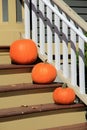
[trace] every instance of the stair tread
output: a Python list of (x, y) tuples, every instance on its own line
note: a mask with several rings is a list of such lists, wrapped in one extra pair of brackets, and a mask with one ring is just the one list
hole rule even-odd
[(53, 103), (47, 103), (49, 104), (45, 104), (33, 105), (21, 105), (20, 107), (16, 107), (8, 108), (0, 109), (0, 118), (8, 117), (15, 116), (23, 115), (37, 113), (49, 111), (53, 111), (63, 109), (74, 109), (81, 108), (79, 109), (83, 108), (86, 109), (86, 106), (82, 103), (77, 104), (65, 105), (60, 105)]
[(0, 49), (3, 49), (10, 48), (10, 45), (0, 45)]
[(22, 65), (10, 64), (1, 64), (0, 66), (0, 70), (15, 69), (19, 69), (26, 68), (31, 68), (35, 65)]
[(72, 129), (77, 130), (87, 130), (87, 122), (82, 122), (84, 123), (72, 124), (74, 125), (63, 126), (51, 128), (43, 129), (44, 130), (74, 130)]
[(18, 91), (23, 90), (27, 90), (40, 89), (53, 88), (54, 88), (62, 86), (62, 83), (57, 83), (59, 82), (55, 83), (56, 82), (49, 84), (40, 84), (26, 83), (16, 84), (8, 85), (4, 85), (0, 86), (0, 93), (7, 92)]
[(8, 45), (3, 46), (5, 45), (1, 46), (0, 47), (0, 52), (9, 52), (10, 46)]

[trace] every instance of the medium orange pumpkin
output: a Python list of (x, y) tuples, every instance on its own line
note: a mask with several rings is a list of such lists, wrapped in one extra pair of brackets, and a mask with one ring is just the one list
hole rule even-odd
[(54, 81), (56, 77), (57, 73), (56, 68), (51, 64), (44, 62), (46, 63), (43, 62), (39, 62), (41, 63), (36, 64), (32, 70), (32, 75), (31, 73), (32, 79), (35, 83), (42, 83), (40, 84), (50, 83)]
[(68, 87), (58, 87), (60, 88), (56, 88), (53, 92), (53, 99), (55, 103), (62, 104), (70, 104), (74, 102), (75, 98), (75, 93), (73, 89)]
[(35, 43), (33, 43), (35, 42), (30, 39), (20, 39), (22, 40), (17, 40), (12, 43), (10, 47), (10, 57), (13, 62), (20, 64), (30, 64), (34, 62), (35, 60), (36, 62), (37, 56), (37, 48)]

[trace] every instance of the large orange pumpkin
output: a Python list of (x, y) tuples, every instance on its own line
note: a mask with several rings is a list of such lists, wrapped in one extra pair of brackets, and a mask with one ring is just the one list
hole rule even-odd
[(30, 64), (34, 62), (35, 60), (36, 62), (37, 56), (37, 48), (35, 43), (33, 43), (35, 42), (30, 39), (20, 39), (22, 40), (17, 40), (12, 43), (10, 47), (10, 57), (13, 62), (21, 64)]
[(32, 79), (35, 83), (39, 83), (43, 84), (47, 83), (51, 83), (55, 80), (57, 73), (56, 69), (55, 68), (52, 64), (41, 62), (37, 64), (36, 64), (32, 70), (32, 75), (31, 73)]
[(58, 87), (60, 88), (56, 88), (53, 92), (53, 99), (55, 103), (62, 104), (70, 104), (74, 102), (75, 98), (75, 93), (73, 89), (68, 87)]

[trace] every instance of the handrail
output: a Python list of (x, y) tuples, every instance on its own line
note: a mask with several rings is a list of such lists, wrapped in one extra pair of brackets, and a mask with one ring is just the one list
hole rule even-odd
[(87, 22), (83, 21), (85, 20), (83, 19), (72, 9), (62, 0), (53, 0), (55, 4), (59, 6), (68, 16), (80, 26), (83, 30), (87, 32)]
[[(87, 37), (83, 34), (73, 25), (71, 25), (71, 24), (68, 20), (64, 18), (64, 16), (57, 11), (50, 3), (50, 2), (46, 0), (42, 0), (47, 6), (55, 12), (55, 14), (57, 14), (69, 27), (73, 29), (72, 30), (76, 32), (83, 40), (85, 40), (86, 43), (87, 41)], [(84, 21), (84, 20), (83, 19), (83, 21)]]

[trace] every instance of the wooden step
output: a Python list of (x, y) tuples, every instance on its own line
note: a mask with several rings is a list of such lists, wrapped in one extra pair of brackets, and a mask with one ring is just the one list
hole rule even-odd
[(18, 73), (31, 72), (33, 67), (34, 67), (34, 65), (40, 62), (42, 62), (38, 57), (37, 60), (32, 64), (23, 65), (14, 63), (4, 64), (0, 64), (0, 74), (4, 74), (3, 73), (5, 74), (5, 72), (7, 73), (11, 73), (9, 74), (14, 73)]
[(83, 122), (85, 123), (81, 123), (67, 126), (63, 126), (51, 128), (43, 129), (41, 130), (87, 130), (87, 122)]
[[(2, 57), (2, 59), (3, 59), (3, 57), (6, 57), (4, 60), (8, 60), (10, 63), (9, 63), (8, 64), (6, 63), (6, 64), (4, 64), (0, 62), (0, 70), (6, 70), (6, 69), (24, 69), (24, 68), (32, 68), (36, 64), (42, 61), (38, 56), (37, 59), (33, 64), (21, 65), (14, 62), (13, 61), (11, 61), (10, 57), (9, 57), (9, 49), (10, 49), (10, 46), (0, 46), (0, 53), (1, 53), (1, 56), (0, 57)], [(5, 52), (5, 55), (4, 55)], [(7, 57), (6, 56), (7, 56)], [(3, 60), (2, 61), (3, 61)], [(4, 61), (5, 62), (5, 61)]]
[[(69, 105), (60, 105), (52, 103), (47, 103), (49, 104), (45, 104), (29, 105), (22, 105), (19, 107), (4, 108), (2, 109), (1, 107), (0, 112), (0, 118), (12, 116), (13, 118), (13, 116), (17, 116), (29, 114), (35, 114), (33, 113), (43, 112), (52, 111), (66, 109), (72, 109), (76, 110), (78, 107), (81, 111), (81, 109), (84, 109), (85, 111), (86, 107), (83, 103), (76, 103)], [(8, 92), (20, 91), (24, 90), (22, 91), (26, 90), (30, 90), (45, 89), (56, 89), (54, 88), (62, 86), (62, 83), (58, 83), (48, 84), (44, 85), (46, 84), (38, 84), (26, 83), (24, 84), (18, 84), (10, 85), (0, 86), (0, 93), (5, 93), (5, 95), (7, 91)]]
[(10, 46), (0, 46), (0, 52), (9, 52)]
[(84, 111), (87, 107), (82, 103), (77, 104), (65, 105), (60, 105), (52, 103), (48, 104), (31, 105), (27, 106), (29, 105), (23, 105), (19, 107), (15, 107), (11, 108), (0, 109), (0, 118), (9, 117), (16, 116), (20, 115), (18, 116), (22, 115), (31, 114), (45, 112), (49, 111), (53, 111), (65, 109), (74, 109), (74, 110), (78, 108), (80, 109), (84, 109)]
[(0, 93), (9, 92), (20, 91), (24, 90), (22, 91), (27, 90), (43, 89), (47, 89), (50, 88), (48, 89), (54, 88), (55, 89), (57, 87), (61, 87), (62, 85), (62, 83), (57, 83), (59, 82), (56, 83), (55, 81), (54, 83), (48, 84), (38, 84), (26, 83), (16, 84), (8, 85), (4, 85), (0, 86)]
[(22, 65), (10, 64), (1, 64), (0, 66), (0, 70), (9, 70), (10, 68), (10, 70), (14, 69), (18, 69), (31, 68), (32, 69), (34, 65)]
[[(55, 115), (57, 117), (59, 116), (58, 114), (61, 113), (65, 114), (64, 116), (60, 115), (63, 119), (65, 115), (65, 119), (66, 121), (66, 115), (69, 111), (71, 113), (72, 109), (75, 112), (79, 110), (80, 111), (85, 111), (87, 108), (82, 102), (76, 103), (69, 105), (59, 105), (52, 102), (51, 95), (53, 91), (56, 87), (59, 87), (63, 84), (61, 83), (57, 83), (55, 82), (51, 84), (40, 84), (30, 83), (30, 80), (28, 83), (23, 81), (23, 83), (17, 83), (19, 84), (14, 83), (10, 85), (6, 83), (6, 85), (0, 85), (0, 96), (1, 102), (0, 115), (0, 120), (1, 124), (0, 125), (0, 129), (5, 130), (4, 126), (6, 126), (6, 129), (8, 130), (15, 129), (15, 127), (16, 125), (17, 129), (21, 129), (23, 130), (28, 128), (33, 130), (34, 126), (33, 125), (35, 120), (36, 127), (38, 128), (44, 128), (50, 126), (50, 124), (45, 121), (48, 120), (49, 120), (51, 114), (52, 119), (56, 121), (53, 121), (53, 125), (50, 127), (59, 126), (54, 124), (57, 124), (55, 123), (58, 119), (59, 118), (55, 119)], [(1, 81), (2, 79), (2, 75), (7, 77), (7, 80), (11, 79), (14, 80), (14, 75), (13, 74), (16, 72), (18, 76), (18, 77), (16, 76), (17, 79), (19, 76), (18, 72), (19, 73), (26, 73), (31, 72), (31, 71), (35, 64), (42, 61), (38, 58), (37, 60), (34, 64), (30, 65), (18, 65), (10, 61), (10, 57), (9, 60), (9, 64), (0, 64), (0, 71)], [(4, 46), (0, 47), (0, 52), (2, 52), (4, 54), (4, 52), (9, 52), (9, 46)], [(38, 121), (42, 121), (40, 123), (41, 126), (38, 126), (37, 123)], [(42, 127), (42, 123), (45, 122), (45, 125)], [(26, 78), (25, 74), (22, 78)], [(82, 113), (82, 118), (84, 114), (85, 115), (86, 114)], [(2, 58), (2, 60), (4, 55), (1, 55)], [(45, 100), (43, 100), (43, 97), (45, 97)], [(22, 103), (21, 101), (24, 99), (24, 100)], [(78, 118), (79, 118), (77, 115), (75, 116)], [(11, 76), (10, 78), (9, 79), (9, 75)], [(41, 91), (36, 91), (36, 90), (40, 90)], [(13, 125), (11, 128), (11, 124)], [(23, 126), (25, 127), (27, 128), (23, 128)], [(30, 126), (31, 124), (33, 126)], [(56, 129), (54, 128), (53, 128), (54, 130)], [(45, 117), (44, 115), (45, 112)], [(35, 89), (35, 93), (34, 91)], [(26, 100), (27, 98), (27, 102)], [(31, 99), (31, 103), (30, 101)], [(27, 124), (26, 122), (27, 120)], [(25, 125), (26, 123), (27, 125)], [(28, 124), (29, 126), (27, 126)], [(8, 58), (7, 59), (8, 61)], [(32, 98), (33, 97), (35, 98)], [(65, 111), (66, 109), (66, 112)], [(62, 121), (62, 118), (61, 119)]]
[(0, 73), (3, 74), (8, 74), (21, 73), (31, 72), (34, 66), (35, 65), (23, 65), (9, 64), (1, 64), (0, 67)]

